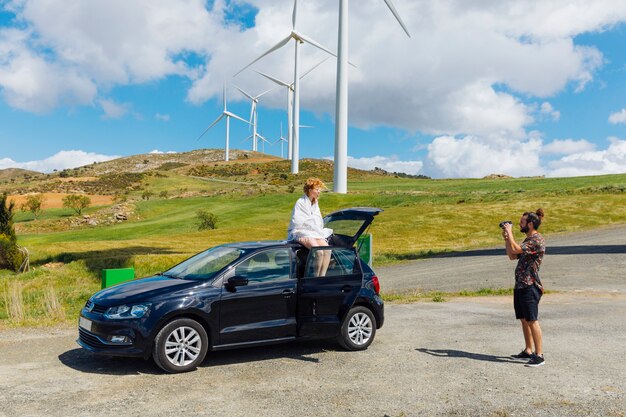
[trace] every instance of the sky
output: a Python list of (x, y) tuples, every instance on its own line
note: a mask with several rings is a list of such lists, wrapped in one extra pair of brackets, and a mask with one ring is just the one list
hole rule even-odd
[[(349, 12), (349, 110), (348, 163), (351, 167), (428, 175), (435, 178), (477, 178), (492, 174), (556, 177), (626, 173), (626, 1), (608, 0), (392, 0), (412, 37), (408, 38), (382, 0), (351, 1)], [(239, 70), (291, 33), (293, 0), (100, 0), (67, 2), (63, 0), (0, 0), (0, 169), (14, 167), (50, 172), (124, 156), (154, 152), (185, 152), (199, 148), (224, 148), (225, 125), (223, 121), (198, 138), (222, 112), (222, 88), (226, 89), (228, 109), (246, 120), (250, 117), (250, 102), (235, 86), (255, 96), (276, 86), (254, 70), (291, 82), (293, 78), (294, 42), (268, 55), (234, 78)], [(336, 79), (336, 59), (306, 42), (300, 49), (300, 64), (303, 72), (324, 61), (301, 81), (301, 122), (300, 144), (300, 158), (333, 158)], [(298, 0), (297, 30), (333, 51), (337, 49), (338, 0)], [(272, 142), (287, 130), (287, 90), (281, 86), (260, 97), (258, 111), (258, 131)], [(231, 119), (230, 149), (252, 149), (247, 124)], [(261, 150), (281, 157), (281, 144), (259, 146)]]

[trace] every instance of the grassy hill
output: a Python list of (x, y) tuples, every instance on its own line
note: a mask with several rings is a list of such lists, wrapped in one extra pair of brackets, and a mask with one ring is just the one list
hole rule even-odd
[(14, 180), (19, 178), (24, 179), (35, 178), (43, 176), (44, 174), (34, 171), (17, 168), (9, 168), (5, 169), (0, 169), (0, 182), (5, 182), (9, 181), (13, 179)]
[[(219, 152), (203, 150), (185, 154), (183, 159), (167, 155), (142, 155), (81, 168), (64, 177), (57, 173), (18, 184), (0, 184), (11, 191), (47, 192), (76, 191), (115, 195), (116, 204), (88, 208), (85, 213), (92, 220), (91, 224), (68, 209), (51, 207), (35, 220), (31, 213), (17, 212), (16, 217), (19, 243), (30, 250), (33, 271), (19, 275), (0, 270), (0, 326), (35, 325), (74, 320), (86, 299), (98, 288), (102, 268), (133, 267), (139, 277), (165, 269), (205, 248), (227, 242), (284, 238), (294, 202), (301, 194), (302, 182), (309, 176), (322, 177), (332, 190), (332, 161), (303, 160), (300, 175), (291, 175), (288, 161), (250, 153), (229, 163), (205, 159), (219, 156)], [(380, 265), (428, 256), (433, 253), (501, 245), (498, 223), (506, 219), (517, 220), (521, 212), (542, 207), (547, 212), (542, 231), (545, 235), (626, 223), (626, 174), (575, 178), (508, 178), (435, 180), (397, 177), (381, 171), (351, 170), (348, 175), (349, 195), (323, 193), (320, 203), (323, 213), (350, 206), (376, 206), (385, 210), (375, 221), (371, 230), (374, 236), (374, 264)], [(198, 231), (197, 210), (206, 210), (218, 216), (217, 230)], [(121, 209), (129, 220), (111, 220)]]

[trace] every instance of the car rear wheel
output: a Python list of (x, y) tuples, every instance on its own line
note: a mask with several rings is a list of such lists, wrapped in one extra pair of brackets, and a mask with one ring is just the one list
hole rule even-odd
[(176, 373), (189, 371), (195, 369), (205, 358), (208, 348), (208, 339), (207, 334), (203, 326), (194, 320), (185, 318), (180, 318), (169, 323), (160, 330), (155, 339), (153, 354), (153, 358), (156, 364), (165, 371), (171, 373)]
[(343, 322), (340, 335), (338, 337), (338, 341), (341, 346), (348, 350), (354, 351), (367, 349), (374, 339), (376, 331), (376, 320), (372, 312), (367, 308), (362, 306), (358, 306), (351, 309)]

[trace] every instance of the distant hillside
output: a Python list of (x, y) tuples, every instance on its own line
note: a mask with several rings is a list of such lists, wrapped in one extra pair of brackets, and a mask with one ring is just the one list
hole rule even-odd
[[(146, 154), (142, 154), (130, 156), (93, 164), (69, 170), (65, 170), (75, 176), (77, 172), (81, 175), (96, 176), (113, 173), (141, 173), (151, 171), (167, 171), (186, 166), (192, 166), (205, 164), (226, 163), (224, 160), (224, 151), (219, 149), (200, 149), (194, 151), (178, 153)], [(240, 161), (255, 161), (280, 160), (281, 158), (253, 151), (231, 150), (229, 153), (229, 160), (228, 164)]]
[(9, 168), (5, 169), (0, 169), (0, 180), (4, 180), (21, 177), (21, 178), (30, 177), (36, 177), (44, 175), (42, 173), (34, 171), (17, 168)]
[[(251, 151), (231, 150), (229, 162), (224, 162), (224, 151), (219, 149), (201, 149), (183, 153), (151, 154), (135, 155), (47, 174), (42, 174), (23, 170), (9, 180), (0, 181), (0, 191), (15, 195), (34, 193), (81, 193), (93, 195), (120, 196), (127, 198), (149, 198), (154, 194), (183, 197), (239, 191), (242, 187), (253, 187), (240, 192), (261, 192), (268, 187), (278, 187), (282, 190), (290, 192), (301, 187), (304, 178), (315, 176), (328, 183), (333, 182), (334, 170), (333, 161), (320, 159), (300, 159), (298, 176), (291, 174), (291, 161), (275, 156)], [(390, 173), (379, 168), (370, 171), (348, 168), (349, 180), (365, 180), (384, 177), (400, 177), (427, 178), (397, 173)]]

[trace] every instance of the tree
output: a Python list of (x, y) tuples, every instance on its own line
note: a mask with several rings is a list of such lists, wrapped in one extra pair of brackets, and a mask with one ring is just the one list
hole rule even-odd
[(83, 209), (89, 206), (91, 202), (90, 198), (84, 195), (70, 194), (63, 198), (63, 207), (70, 208), (74, 210), (78, 214), (76, 215), (81, 215)]
[(15, 205), (14, 201), (8, 202), (8, 196), (5, 192), (0, 198), (0, 268), (8, 268), (17, 271), (22, 264), (24, 257), (18, 246), (17, 239), (13, 223)]
[(217, 229), (217, 216), (205, 210), (197, 210), (196, 216), (199, 222), (198, 225), (198, 230)]
[(15, 205), (14, 201), (8, 202), (8, 194), (4, 193), (0, 198), (0, 235), (4, 235), (12, 241), (15, 242), (17, 239), (13, 223)]
[(142, 199), (147, 200), (148, 200), (155, 194), (151, 191), (147, 190), (142, 193)]
[(34, 214), (35, 220), (42, 211), (42, 205), (45, 200), (43, 194), (34, 194), (28, 196), (26, 200), (22, 205), (21, 208), (22, 211), (29, 211)]
[(168, 191), (166, 190), (164, 190), (159, 193), (159, 197), (164, 199), (168, 198)]

